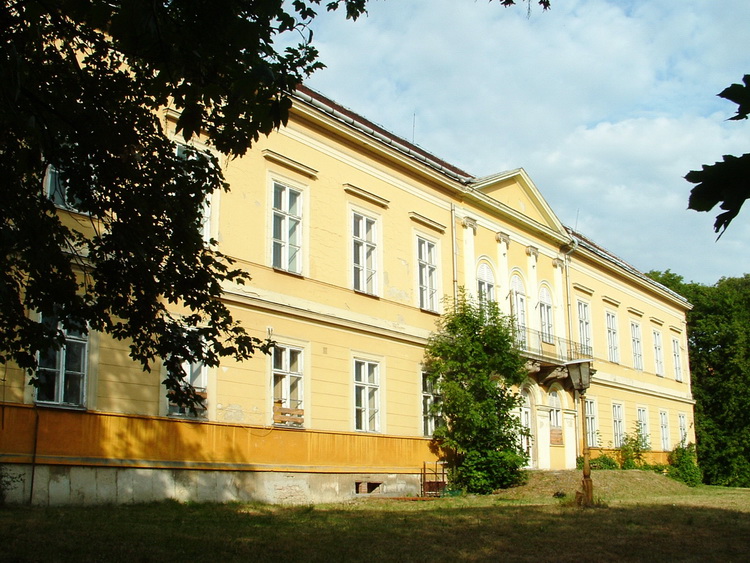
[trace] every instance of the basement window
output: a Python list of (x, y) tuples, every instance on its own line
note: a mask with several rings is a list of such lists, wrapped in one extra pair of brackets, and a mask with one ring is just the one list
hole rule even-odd
[(375, 494), (383, 492), (382, 489), (382, 482), (373, 482), (361, 481), (359, 482), (355, 482), (355, 494)]

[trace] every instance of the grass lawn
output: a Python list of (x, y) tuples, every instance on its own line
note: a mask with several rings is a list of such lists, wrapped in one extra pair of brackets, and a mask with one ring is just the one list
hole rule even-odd
[(174, 502), (120, 506), (46, 508), (14, 506), (0, 508), (0, 561), (322, 561), (328, 563), (343, 561), (653, 561), (750, 561), (750, 490), (703, 487), (691, 489), (662, 476), (643, 471), (596, 471), (593, 475), (596, 495), (607, 507), (581, 510), (552, 495), (564, 492), (570, 500), (581, 476), (578, 472), (534, 473), (526, 486), (485, 497), (460, 497), (418, 501), (369, 499), (334, 505), (283, 507), (252, 504), (179, 504)]

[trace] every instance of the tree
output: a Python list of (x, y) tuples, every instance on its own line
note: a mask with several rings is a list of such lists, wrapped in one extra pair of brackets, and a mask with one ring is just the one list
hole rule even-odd
[[(220, 298), (223, 283), (243, 283), (250, 277), (201, 237), (204, 203), (211, 192), (227, 189), (216, 154), (239, 157), (259, 138), (286, 123), (295, 87), (321, 66), (308, 29), (322, 0), (228, 0), (220, 3), (201, 0), (56, 0), (4, 1), (0, 11), (0, 182), (4, 202), (0, 231), (0, 363), (13, 362), (33, 375), (39, 351), (63, 345), (63, 329), (101, 330), (129, 343), (131, 356), (149, 371), (155, 359), (162, 358), (168, 373), (165, 383), (176, 403), (190, 406), (198, 397), (183, 381), (185, 362), (201, 362), (214, 367), (224, 355), (245, 360), (258, 349), (266, 351), (271, 344), (252, 336), (236, 322)], [(186, 144), (200, 135), (214, 150), (177, 149), (162, 120), (164, 107), (174, 109), (176, 130)], [(366, 0), (330, 0), (324, 3), (327, 10), (345, 9), (347, 18), (355, 19), (365, 11)], [(301, 34), (298, 46), (279, 50), (273, 42), (283, 33)], [(61, 216), (45, 193), (45, 184), (56, 194), (56, 202), (76, 211), (70, 220)]]
[(425, 369), (441, 400), (433, 407), (439, 409), (445, 423), (437, 428), (434, 437), (448, 463), (452, 485), (470, 492), (486, 493), (518, 483), (521, 478), (520, 468), (525, 464), (526, 454), (521, 450), (520, 437), (524, 433), (518, 414), (520, 396), (509, 387), (521, 384), (526, 376), (525, 362), (516, 348), (512, 324), (509, 319), (501, 316), (495, 302), (475, 303), (462, 292), (438, 323), (437, 331), (430, 337), (425, 356)]
[[(691, 171), (685, 177), (689, 182), (697, 184), (691, 191), (688, 208), (698, 211), (709, 211), (721, 202), (720, 208), (726, 210), (715, 218), (714, 228), (720, 237), (739, 212), (746, 199), (750, 198), (750, 154), (745, 154), (739, 157), (724, 155), (723, 161), (710, 165), (703, 165), (700, 171)], [(747, 119), (750, 112), (750, 75), (745, 75), (742, 84), (733, 84), (717, 95), (738, 104), (737, 113), (730, 120)]]
[(705, 481), (710, 484), (749, 487), (750, 483), (750, 419), (746, 416), (750, 401), (750, 274), (739, 278), (723, 278), (711, 286), (685, 281), (682, 277), (667, 270), (666, 272), (648, 272), (650, 277), (685, 296), (693, 305), (687, 316), (692, 389), (695, 402), (695, 422), (697, 454)]

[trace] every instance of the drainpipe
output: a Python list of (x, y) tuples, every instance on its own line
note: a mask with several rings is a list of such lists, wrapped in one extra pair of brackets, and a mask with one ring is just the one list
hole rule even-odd
[(458, 285), (457, 262), (457, 235), (455, 226), (456, 220), (455, 204), (451, 202), (451, 223), (452, 245), (452, 264), (453, 286), (453, 295), (454, 303), (458, 295)]
[(34, 409), (35, 416), (34, 435), (34, 439), (32, 455), (31, 474), (30, 480), (29, 501), (29, 505), (33, 505), (33, 496), (37, 455), (37, 450), (39, 426), (39, 413), (38, 408), (35, 404)]
[[(575, 237), (571, 235), (571, 242), (569, 250), (563, 252), (564, 256), (565, 274), (566, 303), (567, 309), (568, 339), (569, 343), (573, 343), (573, 332), (571, 294), (571, 283), (569, 270), (571, 262), (571, 255), (578, 247), (578, 241)], [(582, 421), (575, 425), (576, 433), (576, 456), (580, 453), (579, 449), (581, 444), (582, 438), (580, 434)], [(578, 391), (574, 391), (574, 405), (579, 399), (579, 395)], [(576, 418), (578, 418), (578, 408), (576, 408)]]
[(571, 294), (571, 283), (569, 270), (571, 262), (571, 255), (578, 247), (578, 242), (575, 237), (571, 236), (571, 242), (569, 250), (563, 252), (565, 257), (564, 261), (565, 269), (565, 280), (566, 298), (568, 333), (569, 341), (572, 342), (573, 332)]

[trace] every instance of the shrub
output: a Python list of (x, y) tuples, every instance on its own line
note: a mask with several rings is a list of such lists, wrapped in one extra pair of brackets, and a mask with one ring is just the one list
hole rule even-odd
[[(593, 470), (613, 470), (620, 469), (620, 466), (616, 459), (606, 454), (602, 454), (597, 457), (590, 460), (590, 468)], [(578, 456), (577, 461), (577, 469), (583, 469), (583, 456)]]
[(691, 443), (686, 445), (679, 445), (673, 449), (669, 456), (669, 460), (670, 466), (668, 470), (668, 475), (673, 478), (686, 484), (691, 487), (696, 486), (702, 483), (703, 477), (701, 470), (698, 466), (695, 445)]
[(501, 488), (506, 488), (523, 484), (527, 478), (527, 474), (519, 469), (525, 464), (525, 458), (515, 452), (509, 451), (491, 451), (483, 452), (474, 450), (467, 453), (460, 464), (453, 468), (450, 477), (451, 487), (464, 490), (470, 493), (489, 494)]
[(636, 425), (634, 433), (630, 434), (627, 433), (623, 435), (621, 445), (618, 452), (620, 467), (625, 470), (641, 468), (645, 463), (643, 454), (650, 449), (648, 445), (648, 435), (643, 434), (639, 425)]

